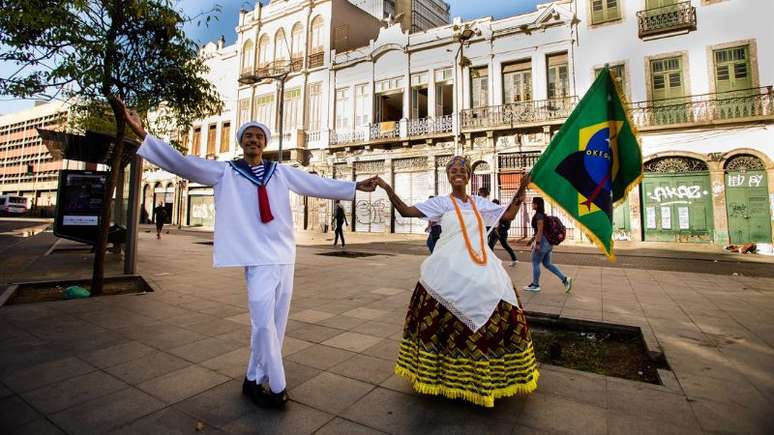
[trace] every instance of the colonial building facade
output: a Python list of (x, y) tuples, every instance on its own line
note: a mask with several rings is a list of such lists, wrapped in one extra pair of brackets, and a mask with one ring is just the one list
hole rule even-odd
[[(241, 15), (237, 43), (227, 50), (238, 64), (213, 60), (214, 70), (229, 70), (233, 81), (223, 81), (224, 94), (233, 93), (232, 107), (188, 134), (202, 142), (211, 125), (225, 123), (236, 125), (251, 118), (267, 123), (276, 133), (268, 152), (277, 158), (282, 136), (284, 160), (324, 175), (356, 180), (378, 174), (393, 184), (400, 195), (413, 202), (450, 192), (443, 168), (451, 155), (463, 152), (474, 160), (472, 190), (486, 185), (494, 197), (509, 201), (523, 174), (529, 171), (604, 64), (615, 70), (632, 107), (633, 120), (639, 130), (645, 163), (645, 180), (615, 212), (616, 238), (622, 240), (728, 244), (752, 241), (771, 244), (774, 209), (774, 110), (772, 41), (764, 18), (774, 12), (770, 2), (756, 2), (762, 13), (750, 14), (751, 5), (741, 0), (677, 2), (673, 1), (563, 0), (541, 5), (534, 12), (496, 20), (487, 17), (411, 33), (397, 23), (379, 22), (347, 2), (290, 0), (262, 6)], [(424, 222), (398, 217), (381, 192), (359, 195), (346, 206), (354, 232), (423, 233)], [(330, 203), (297, 196), (293, 201), (298, 229), (321, 230), (330, 219)], [(233, 136), (227, 152), (217, 146), (213, 157), (189, 139), (189, 147), (213, 158), (228, 159), (237, 155)], [(523, 238), (530, 234), (526, 207), (511, 228), (511, 236)], [(194, 188), (208, 189), (204, 186), (188, 186), (187, 210), (191, 213)], [(585, 240), (566, 219), (570, 239)], [(190, 217), (182, 223), (208, 226), (211, 221), (190, 221)], [(356, 30), (343, 25), (354, 19), (360, 24)], [(208, 199), (196, 198), (199, 209)]]

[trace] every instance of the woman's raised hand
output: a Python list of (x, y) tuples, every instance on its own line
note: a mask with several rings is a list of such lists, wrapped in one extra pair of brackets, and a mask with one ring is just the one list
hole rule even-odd
[(141, 118), (138, 113), (134, 110), (127, 108), (123, 100), (120, 97), (116, 96), (115, 97), (116, 102), (122, 107), (123, 111), (123, 115), (128, 125), (131, 129), (140, 139), (144, 139), (147, 133), (143, 127)]

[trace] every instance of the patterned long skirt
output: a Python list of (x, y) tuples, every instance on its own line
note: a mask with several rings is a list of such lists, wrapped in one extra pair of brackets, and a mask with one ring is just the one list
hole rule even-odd
[(530, 393), (536, 389), (539, 375), (531, 338), (524, 312), (508, 303), (501, 301), (487, 323), (476, 332), (472, 331), (426, 291), (421, 284), (417, 284), (409, 305), (395, 373), (408, 379), (416, 391), (423, 394), (440, 395), (454, 399), (460, 398), (481, 406), (494, 407), (494, 399), (512, 396), (519, 393)]

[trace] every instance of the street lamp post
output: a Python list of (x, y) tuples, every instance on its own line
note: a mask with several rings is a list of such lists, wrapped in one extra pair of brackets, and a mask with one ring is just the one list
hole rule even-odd
[[(465, 24), (462, 26), (458, 25), (454, 25), (453, 30), (453, 36), (459, 43), (459, 47), (455, 56), (455, 66), (454, 70), (455, 74), (455, 85), (459, 84), (459, 90), (455, 91), (457, 95), (457, 114), (456, 131), (454, 132), (455, 146), (455, 153), (462, 154), (459, 143), (459, 139), (461, 134), (461, 114), (463, 109), (464, 91), (464, 67), (470, 64), (469, 60), (464, 57), (464, 47), (466, 43), (469, 44), (470, 39), (474, 36), (480, 36), (481, 32), (477, 29), (474, 30), (470, 24)], [(460, 70), (459, 77), (459, 82), (457, 79), (457, 65)], [(459, 61), (457, 62), (457, 56), (459, 56)]]

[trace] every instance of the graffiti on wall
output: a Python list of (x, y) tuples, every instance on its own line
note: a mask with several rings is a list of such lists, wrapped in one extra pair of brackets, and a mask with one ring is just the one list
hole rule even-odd
[[(687, 185), (680, 185), (676, 186), (661, 186), (654, 188), (652, 192), (647, 193), (648, 198), (653, 201), (665, 205), (681, 203), (689, 203), (689, 200), (700, 199), (704, 196), (708, 196), (709, 192), (702, 189), (702, 186), (696, 185), (689, 186)], [(672, 201), (667, 203), (666, 201)]]
[(387, 207), (386, 201), (383, 199), (378, 199), (373, 201), (367, 200), (357, 200), (355, 206), (355, 214), (358, 224), (383, 224), (385, 219), (385, 211)]
[(213, 203), (200, 203), (198, 204), (193, 204), (191, 210), (191, 217), (193, 218), (207, 220), (215, 217), (215, 207)]
[(765, 176), (758, 174), (753, 175), (737, 174), (727, 176), (727, 183), (728, 187), (736, 188), (737, 187), (760, 187)]

